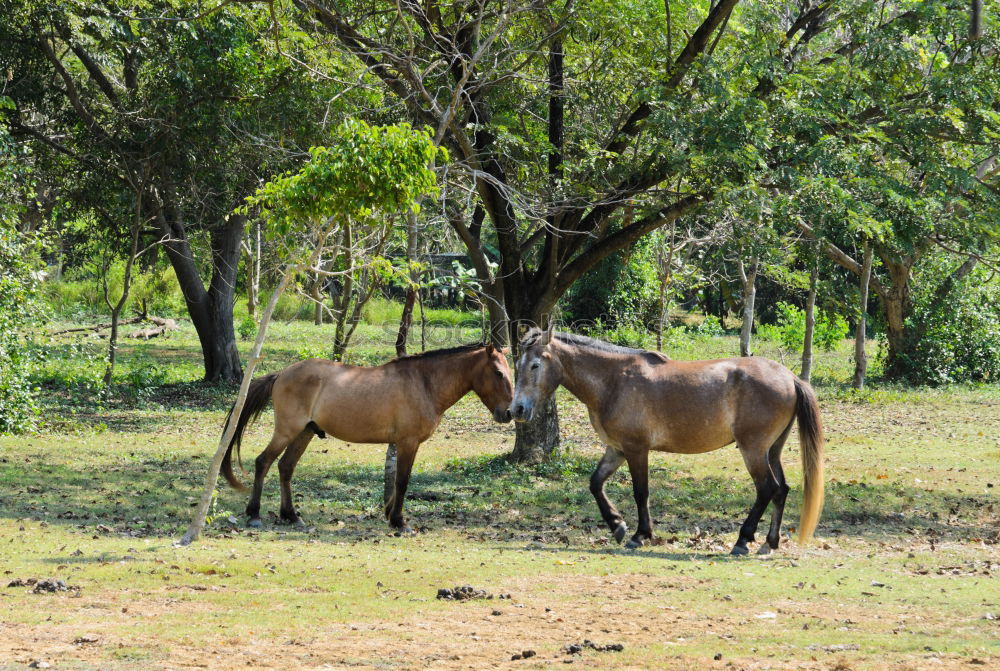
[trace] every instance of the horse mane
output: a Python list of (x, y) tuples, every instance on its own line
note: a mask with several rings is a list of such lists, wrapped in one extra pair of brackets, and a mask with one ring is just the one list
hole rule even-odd
[[(668, 361), (669, 357), (659, 352), (617, 345), (590, 337), (571, 333), (555, 332), (552, 337), (562, 342), (598, 351), (621, 354), (642, 355), (656, 362)], [(535, 345), (544, 332), (538, 328), (532, 328), (522, 336), (520, 344), (522, 349)]]
[(469, 352), (486, 347), (484, 343), (470, 343), (462, 345), (448, 348), (438, 349), (396, 357), (387, 363), (403, 362), (428, 359), (449, 355)]

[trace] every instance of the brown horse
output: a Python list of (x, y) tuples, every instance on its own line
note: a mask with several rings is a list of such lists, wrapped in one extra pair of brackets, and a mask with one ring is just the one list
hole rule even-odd
[(592, 424), (607, 448), (591, 477), (590, 487), (603, 517), (619, 543), (627, 533), (626, 523), (604, 492), (604, 482), (627, 460), (638, 510), (638, 529), (625, 546), (634, 549), (653, 537), (648, 507), (648, 454), (650, 450), (687, 454), (706, 453), (735, 442), (755, 483), (757, 498), (742, 526), (732, 554), (746, 554), (767, 504), (773, 503), (772, 523), (760, 553), (777, 549), (784, 505), (788, 490), (780, 461), (781, 450), (796, 417), (799, 423), (804, 476), (804, 490), (799, 529), (801, 541), (809, 540), (815, 530), (823, 504), (823, 435), (818, 406), (812, 388), (779, 363), (758, 357), (686, 362), (670, 360), (661, 354), (617, 346), (580, 336), (552, 332), (532, 329), (521, 339), (515, 393), (511, 411), (515, 421), (530, 421), (534, 408), (544, 403), (560, 384), (587, 406)]
[(260, 498), (265, 477), (273, 461), (284, 452), (279, 463), (281, 495), (280, 518), (288, 523), (303, 524), (292, 503), (291, 478), (296, 465), (314, 435), (325, 439), (327, 434), (351, 443), (396, 443), (397, 463), (394, 490), (384, 509), (391, 526), (404, 533), (412, 533), (401, 512), (412, 466), (419, 445), (431, 436), (439, 424), (444, 412), (470, 391), (474, 391), (499, 423), (509, 421), (512, 390), (510, 371), (504, 352), (490, 345), (475, 344), (402, 357), (376, 367), (357, 367), (320, 359), (308, 359), (253, 381), (220, 470), (234, 489), (247, 489), (232, 472), (231, 453), (235, 444), (238, 457), (242, 435), (248, 423), (256, 419), (272, 399), (276, 424), (269, 444), (256, 460), (254, 486), (246, 511), (249, 527), (260, 527)]

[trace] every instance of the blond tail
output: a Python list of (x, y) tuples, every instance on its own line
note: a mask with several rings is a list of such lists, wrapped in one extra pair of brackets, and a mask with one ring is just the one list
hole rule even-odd
[(821, 515), (824, 501), (824, 444), (823, 427), (816, 398), (810, 385), (796, 378), (797, 412), (803, 469), (803, 500), (800, 514), (799, 533), (799, 543), (811, 541)]

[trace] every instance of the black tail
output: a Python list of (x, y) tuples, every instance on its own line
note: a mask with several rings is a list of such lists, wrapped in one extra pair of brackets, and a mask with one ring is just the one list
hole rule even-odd
[[(237, 422), (235, 432), (224, 456), (221, 466), (221, 472), (231, 486), (239, 491), (248, 489), (235, 475), (232, 468), (231, 455), (234, 446), (242, 470), (242, 462), (240, 456), (240, 448), (244, 431), (248, 424), (256, 420), (270, 402), (273, 386), (279, 373), (272, 373), (256, 379), (251, 382), (245, 402)], [(228, 428), (232, 415), (232, 407), (223, 429)]]

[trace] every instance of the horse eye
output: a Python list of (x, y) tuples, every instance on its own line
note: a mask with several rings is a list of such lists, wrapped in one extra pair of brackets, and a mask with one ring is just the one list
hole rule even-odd
[(497, 377), (503, 377), (503, 375), (502, 371), (498, 370), (496, 370), (496, 373)]

